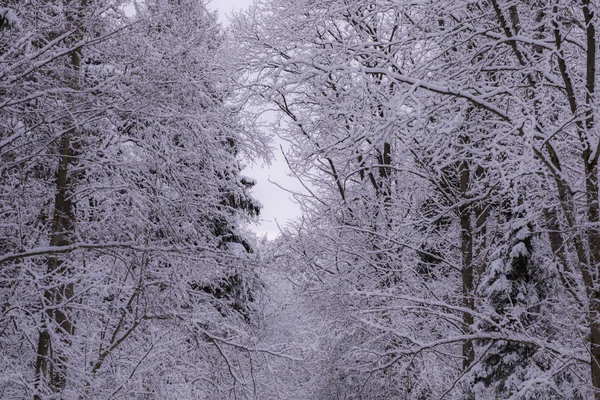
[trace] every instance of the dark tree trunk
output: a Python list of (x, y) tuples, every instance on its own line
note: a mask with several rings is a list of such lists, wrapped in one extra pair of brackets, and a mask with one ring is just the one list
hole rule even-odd
[[(40, 392), (60, 393), (66, 385), (67, 375), (68, 354), (63, 350), (71, 345), (71, 338), (74, 334), (75, 327), (69, 304), (74, 294), (73, 271), (70, 263), (59, 256), (49, 256), (47, 260), (47, 282), (44, 294), (44, 305), (45, 309), (38, 338), (35, 375), (37, 392), (33, 398), (40, 399)], [(55, 182), (55, 196), (53, 218), (51, 226), (49, 243), (51, 247), (72, 245), (75, 241), (76, 219), (74, 197), (76, 186), (76, 173), (69, 167), (78, 161), (80, 142), (74, 137), (77, 132), (75, 128), (71, 128), (61, 137), (58, 150), (58, 164)], [(76, 31), (69, 42), (72, 44), (84, 37), (83, 14), (87, 0), (73, 0), (65, 4), (66, 19)], [(81, 47), (76, 47), (69, 53), (68, 66), (70, 73), (70, 85), (73, 90), (80, 90), (79, 76), (81, 65)], [(68, 100), (73, 107), (77, 101), (76, 97)]]
[[(44, 293), (44, 301), (46, 309), (39, 335), (36, 364), (36, 385), (39, 390), (50, 390), (55, 393), (59, 392), (63, 389), (66, 382), (66, 370), (67, 356), (60, 350), (60, 346), (52, 347), (53, 336), (64, 345), (70, 345), (70, 338), (74, 333), (74, 325), (68, 304), (73, 296), (74, 289), (73, 284), (70, 280), (72, 273), (68, 263), (58, 256), (50, 256), (47, 261), (47, 288)], [(74, 178), (68, 167), (74, 161), (74, 152), (70, 134), (65, 134), (61, 139), (59, 151), (60, 158), (56, 176), (56, 187), (54, 213), (51, 227), (50, 246), (66, 246), (74, 243), (75, 225), (75, 209), (73, 201)]]
[[(471, 221), (473, 208), (469, 202), (468, 193), (470, 182), (470, 174), (468, 161), (464, 160), (460, 163), (459, 169), (460, 191), (462, 204), (459, 208), (459, 219), (461, 231), (462, 276), (462, 286), (463, 306), (469, 310), (474, 310), (474, 299), (473, 294), (474, 284), (473, 251), (473, 230)], [(465, 340), (462, 345), (463, 369), (465, 371), (470, 368), (474, 360), (474, 345), (472, 340)], [(472, 313), (467, 311), (463, 313), (463, 334), (470, 334), (474, 320)], [(475, 398), (471, 391), (467, 390), (465, 394), (467, 399)]]

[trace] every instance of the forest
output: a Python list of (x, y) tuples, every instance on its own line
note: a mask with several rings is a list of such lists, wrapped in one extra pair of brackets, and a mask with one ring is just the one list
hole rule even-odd
[[(598, 83), (600, 4), (592, 0), (257, 0), (223, 28), (207, 0), (1, 0), (0, 5), (0, 399), (134, 399), (431, 400), (600, 400), (600, 143)], [(263, 206), (251, 196), (255, 180), (245, 175), (245, 166), (273, 161), (276, 139), (287, 144), (281, 156), (303, 189), (292, 194), (303, 215), (284, 226), (273, 241), (252, 232)]]

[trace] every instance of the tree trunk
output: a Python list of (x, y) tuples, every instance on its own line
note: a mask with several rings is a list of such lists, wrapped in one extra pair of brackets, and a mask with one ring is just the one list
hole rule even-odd
[[(460, 164), (459, 169), (460, 189), (462, 204), (459, 208), (460, 217), (462, 266), (462, 284), (463, 306), (470, 310), (474, 310), (473, 285), (474, 280), (473, 267), (473, 231), (471, 221), (472, 208), (468, 201), (468, 191), (470, 180), (469, 166), (467, 161), (463, 160)], [(472, 340), (467, 340), (462, 343), (463, 371), (466, 371), (470, 367), (474, 360), (474, 346)], [(469, 312), (463, 312), (463, 334), (470, 334), (474, 320), (473, 314)], [(468, 389), (465, 394), (467, 399), (473, 399), (475, 395)]]
[(587, 274), (589, 278), (585, 280), (588, 287), (590, 328), (590, 346), (592, 383), (595, 390), (595, 399), (600, 400), (600, 289), (598, 285), (600, 258), (600, 232), (598, 226), (600, 222), (600, 208), (598, 190), (598, 172), (597, 163), (590, 159), (587, 150), (584, 154), (584, 159), (586, 171), (586, 193), (588, 221), (587, 236), (589, 250), (590, 254), (589, 265), (582, 267), (588, 269)]
[[(587, 236), (590, 254), (590, 261), (588, 266), (588, 273), (591, 279), (589, 290), (590, 346), (592, 383), (595, 391), (595, 399), (600, 400), (600, 295), (599, 280), (600, 250), (600, 233), (598, 225), (600, 221), (600, 208), (598, 190), (598, 154), (593, 155), (588, 145), (585, 149), (583, 156), (585, 165), (586, 179), (586, 193), (588, 220)], [(594, 12), (589, 0), (582, 0), (584, 18), (586, 29), (586, 102), (588, 108), (586, 112), (585, 128), (588, 134), (594, 130), (596, 63), (596, 37)]]
[[(73, 283), (69, 281), (72, 275), (72, 271), (67, 264), (58, 256), (50, 256), (47, 262), (47, 274), (48, 278), (47, 287), (44, 293), (44, 303), (46, 310), (39, 335), (38, 342), (36, 365), (36, 386), (38, 390), (50, 390), (56, 394), (64, 388), (66, 381), (66, 370), (67, 356), (60, 350), (60, 346), (52, 348), (52, 327), (54, 327), (56, 336), (66, 346), (70, 345), (70, 338), (74, 333), (74, 324), (71, 317), (68, 304), (73, 296)], [(73, 162), (74, 152), (69, 132), (61, 138), (59, 153), (60, 157), (56, 177), (56, 187), (54, 213), (51, 227), (50, 246), (66, 246), (74, 243), (75, 226), (75, 212), (73, 200), (74, 185), (72, 173), (69, 173), (69, 164)], [(41, 398), (36, 394), (35, 399)]]
[[(40, 392), (60, 393), (66, 385), (68, 356), (63, 349), (71, 345), (71, 338), (74, 334), (75, 328), (69, 304), (74, 294), (73, 271), (69, 263), (59, 256), (50, 256), (47, 261), (47, 284), (44, 293), (44, 305), (45, 309), (38, 338), (35, 377), (36, 392), (34, 399), (41, 399)], [(77, 129), (71, 128), (61, 138), (58, 150), (59, 159), (56, 176), (55, 198), (49, 245), (52, 247), (72, 245), (75, 241), (76, 220), (74, 198), (76, 183), (75, 173), (69, 170), (69, 165), (75, 163), (79, 155), (79, 142), (72, 139)], [(77, 30), (71, 39), (73, 43), (83, 38), (83, 11), (87, 4), (85, 0), (75, 0), (65, 4), (67, 21)], [(81, 65), (81, 47), (76, 47), (69, 53), (70, 85), (73, 90), (80, 89), (79, 76)], [(72, 105), (77, 104), (77, 98), (70, 99)]]

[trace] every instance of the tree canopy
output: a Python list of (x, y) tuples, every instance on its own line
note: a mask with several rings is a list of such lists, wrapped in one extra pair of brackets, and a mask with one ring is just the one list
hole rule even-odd
[[(7, 0), (0, 13), (0, 397), (44, 399), (146, 398), (151, 399), (600, 399), (600, 211), (598, 173), (600, 142), (597, 125), (598, 6), (590, 0), (423, 0), (258, 0), (223, 30), (204, 0)], [(269, 134), (290, 143), (282, 158), (306, 191), (294, 194), (303, 216), (285, 227), (275, 241), (259, 240), (248, 228), (262, 209), (250, 192), (255, 180), (243, 175), (244, 162), (269, 155)]]

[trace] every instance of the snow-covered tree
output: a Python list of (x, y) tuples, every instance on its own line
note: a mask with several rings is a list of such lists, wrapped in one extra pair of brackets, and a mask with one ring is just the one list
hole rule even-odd
[(0, 338), (3, 350), (0, 389), (1, 397), (68, 398), (110, 398), (146, 396), (157, 398), (227, 398), (252, 394), (251, 353), (244, 346), (250, 333), (257, 280), (252, 249), (239, 227), (260, 210), (247, 191), (254, 183), (241, 175), (238, 153), (244, 149), (234, 109), (228, 106), (229, 78), (218, 59), (223, 43), (216, 17), (207, 11), (203, 1), (155, 2), (137, 5), (135, 17), (124, 16), (123, 1), (72, 1), (66, 2), (38, 1), (31, 4), (12, 3), (2, 10), (7, 23), (3, 23), (1, 41), (3, 67), (0, 78), (2, 216), (2, 249), (0, 281), (2, 303)]
[[(290, 251), (301, 255), (322, 291), (336, 297), (350, 312), (347, 327), (358, 322), (369, 335), (351, 334), (353, 346), (338, 360), (346, 378), (357, 369), (356, 388), (342, 385), (358, 398), (358, 387), (385, 397), (490, 397), (489, 387), (516, 398), (589, 396), (593, 388), (598, 399), (597, 268), (598, 177), (595, 124), (596, 9), (590, 2), (427, 1), (423, 2), (295, 1), (261, 1), (237, 24), (238, 41), (244, 43), (248, 74), (247, 91), (279, 111), (287, 123), (279, 125), (279, 134), (293, 144), (287, 158), (295, 174), (303, 180), (310, 194), (297, 196), (304, 208), (304, 219), (290, 241)], [(416, 366), (419, 383), (429, 388), (417, 395), (409, 384), (396, 393), (376, 391), (397, 387), (391, 382)], [(521, 365), (511, 371), (510, 389), (506, 377), (483, 371), (494, 363), (492, 354), (504, 359), (495, 365)], [(524, 350), (534, 358), (523, 365), (525, 357), (514, 355)], [(386, 383), (376, 389), (377, 375)], [(513, 295), (518, 297), (509, 308), (506, 303)], [(387, 377), (380, 371), (397, 369)], [(504, 343), (519, 351), (502, 349)], [(474, 386), (483, 375), (485, 384)]]

